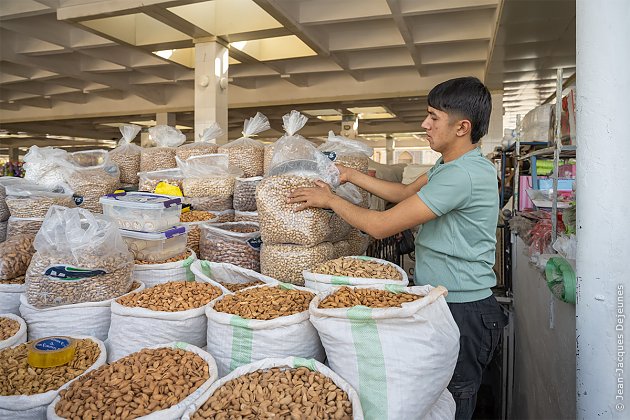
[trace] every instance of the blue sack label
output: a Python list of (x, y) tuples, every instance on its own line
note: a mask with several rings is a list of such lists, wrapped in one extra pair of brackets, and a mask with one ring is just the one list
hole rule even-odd
[(73, 199), (75, 203), (76, 206), (81, 206), (81, 205), (84, 201), (84, 197), (79, 195), (75, 195), (77, 194), (73, 195)]
[(247, 241), (248, 245), (252, 248), (259, 251), (261, 247), (262, 243), (262, 241), (261, 237), (255, 237), (257, 238), (252, 238)]
[(45, 275), (56, 280), (75, 281), (107, 274), (106, 270), (100, 269), (89, 269), (64, 265), (55, 265), (53, 266), (49, 266), (44, 272)]
[(329, 158), (329, 160), (334, 161), (332, 162), (336, 161), (337, 156), (336, 152), (332, 151), (328, 152), (321, 152)]

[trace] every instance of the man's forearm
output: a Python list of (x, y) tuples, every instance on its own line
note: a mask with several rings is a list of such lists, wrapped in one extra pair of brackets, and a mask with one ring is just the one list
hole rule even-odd
[(349, 182), (389, 202), (398, 203), (402, 201), (412, 194), (406, 185), (399, 183), (386, 181), (370, 176), (358, 171), (352, 171)]

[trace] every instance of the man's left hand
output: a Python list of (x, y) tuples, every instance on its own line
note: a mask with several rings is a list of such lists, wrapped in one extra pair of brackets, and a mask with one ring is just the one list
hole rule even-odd
[(288, 197), (287, 202), (290, 203), (303, 203), (294, 210), (298, 212), (310, 207), (321, 208), (330, 208), (331, 203), (335, 196), (330, 186), (322, 181), (317, 180), (314, 187), (305, 187), (294, 190)]

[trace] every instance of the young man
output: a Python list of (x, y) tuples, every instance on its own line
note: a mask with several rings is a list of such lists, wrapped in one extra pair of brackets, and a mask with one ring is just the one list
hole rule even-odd
[(506, 319), (490, 288), (496, 285), (496, 277), (493, 271), (499, 206), (495, 167), (482, 156), (477, 142), (487, 133), (491, 108), (491, 97), (486, 87), (476, 78), (466, 77), (446, 81), (433, 88), (428, 97), (428, 115), (422, 124), (431, 148), (443, 155), (431, 170), (411, 184), (405, 185), (379, 180), (340, 165), (341, 182), (350, 182), (390, 202), (399, 203), (391, 209), (381, 212), (360, 208), (335, 195), (327, 184), (318, 181), (316, 188), (298, 188), (288, 197), (291, 203), (302, 203), (297, 210), (309, 207), (330, 208), (350, 224), (378, 239), (387, 237), (414, 226), (422, 225), (416, 237), (416, 251), (415, 284), (444, 285), (448, 290), (447, 302), (460, 331), (460, 352), (454, 374), (448, 388), (457, 403), (456, 419), (470, 419), (474, 411), (483, 371), (488, 365), (497, 346), (502, 329), (506, 324)]

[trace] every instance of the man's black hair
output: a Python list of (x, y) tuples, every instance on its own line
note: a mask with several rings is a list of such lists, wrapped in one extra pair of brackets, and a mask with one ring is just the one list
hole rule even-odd
[(449, 114), (449, 120), (451, 117), (469, 119), (471, 123), (471, 133), (472, 143), (475, 144), (487, 133), (492, 106), (490, 93), (484, 84), (478, 79), (474, 77), (464, 77), (448, 80), (437, 85), (431, 90), (428, 96), (428, 105), (434, 108)]

